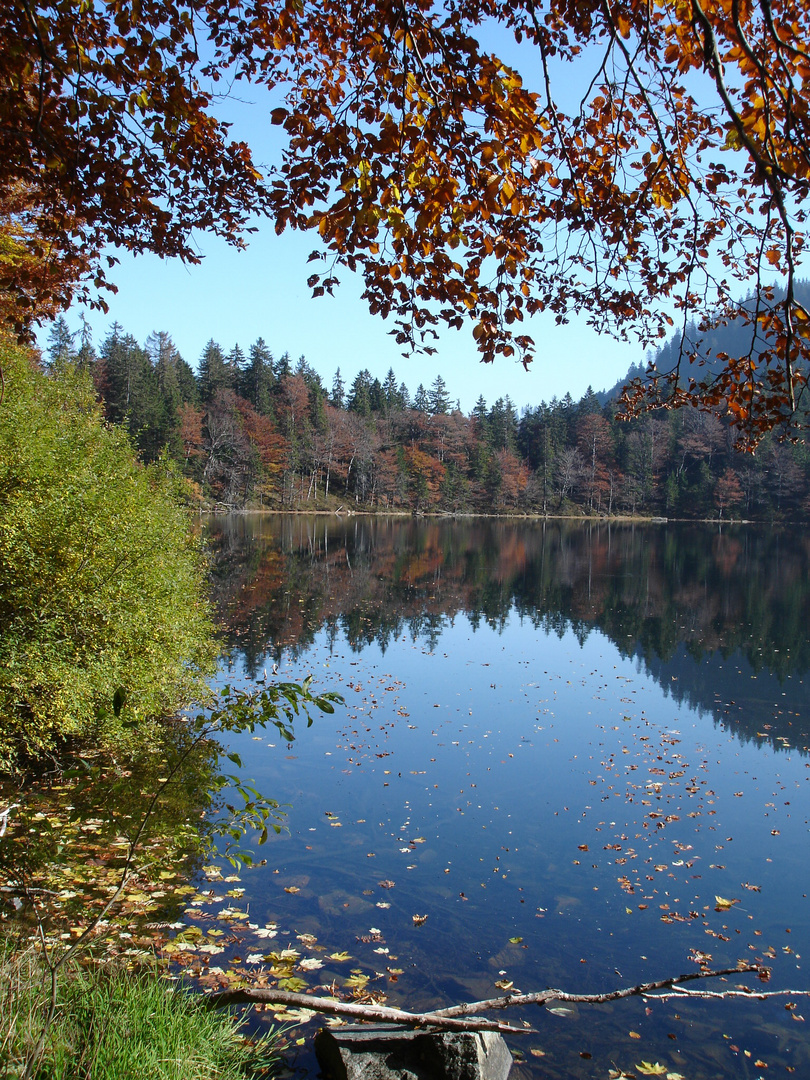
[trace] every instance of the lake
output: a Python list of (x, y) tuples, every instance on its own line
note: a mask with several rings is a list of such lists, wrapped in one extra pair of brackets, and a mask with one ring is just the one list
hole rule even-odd
[[(496, 996), (501, 988), (600, 992), (690, 971), (761, 961), (773, 971), (767, 985), (752, 975), (701, 984), (704, 989), (808, 990), (810, 758), (810, 539), (800, 530), (689, 525), (247, 516), (210, 520), (217, 604), (228, 628), (221, 681), (250, 686), (256, 679), (313, 676), (316, 688), (339, 690), (347, 702), (331, 716), (318, 714), (289, 747), (273, 732), (236, 739), (247, 777), (287, 806), (287, 831), (259, 850), (267, 864), (243, 871), (233, 898), (210, 867), (199, 922), (225, 909), (233, 932), (208, 961), (210, 971), (238, 968), (293, 988), (333, 986), (410, 1009), (425, 1009)], [(681, 994), (676, 1000), (631, 999), (606, 1005), (509, 1011), (504, 1019), (537, 1032), (507, 1039), (519, 1060), (512, 1075), (561, 1078), (655, 1075), (707, 1078), (810, 1075), (809, 999), (794, 994), (761, 1000), (695, 1000)], [(293, 1068), (317, 1076), (315, 1059), (304, 1046)]]

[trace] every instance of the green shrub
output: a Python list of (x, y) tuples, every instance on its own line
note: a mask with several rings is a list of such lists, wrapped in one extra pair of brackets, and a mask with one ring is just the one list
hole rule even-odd
[(211, 619), (205, 597), (203, 559), (177, 497), (176, 481), (165, 463), (141, 467), (123, 430), (104, 424), (90, 380), (69, 366), (49, 376), (36, 368), (28, 352), (0, 339), (0, 364), (5, 382), (0, 408), (0, 767), (8, 767), (20, 751), (38, 755), (67, 735), (89, 736), (108, 744), (122, 737), (123, 725), (167, 714), (201, 693), (214, 656)]
[[(273, 1062), (273, 1032), (257, 1043), (246, 1042), (239, 1033), (239, 1022), (230, 1014), (200, 1008), (200, 999), (166, 981), (155, 966), (130, 972), (121, 962), (109, 961), (101, 965), (81, 966), (76, 960), (60, 972), (54, 1021), (47, 1029), (40, 1059), (32, 1074), (34, 1080), (233, 1080), (263, 1073)], [(37, 1046), (49, 1010), (50, 982), (43, 964), (33, 948), (17, 954), (7, 951), (0, 961), (0, 1076), (22, 1077), (27, 1059)]]

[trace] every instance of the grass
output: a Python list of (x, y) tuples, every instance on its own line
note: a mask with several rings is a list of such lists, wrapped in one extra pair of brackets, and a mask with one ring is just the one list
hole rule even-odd
[[(273, 1031), (257, 1042), (249, 1042), (240, 1033), (240, 1021), (232, 1015), (200, 1008), (198, 999), (169, 983), (153, 965), (132, 972), (122, 962), (109, 961), (85, 966), (77, 962), (60, 970), (55, 1018), (47, 1033), (41, 1059), (31, 1074), (32, 1080), (207, 1080), (235, 1080), (266, 1075), (273, 1066)], [(16, 953), (7, 948), (0, 952), (0, 1078), (23, 1077), (27, 1060), (38, 1042), (48, 1010), (51, 989), (47, 970), (33, 948)]]

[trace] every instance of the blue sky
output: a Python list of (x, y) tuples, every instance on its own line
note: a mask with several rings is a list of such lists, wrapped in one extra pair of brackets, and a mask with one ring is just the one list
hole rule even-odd
[[(303, 354), (329, 387), (338, 366), (347, 384), (362, 367), (383, 380), (390, 366), (413, 394), (420, 382), (428, 387), (440, 372), (453, 399), (459, 399), (463, 410), (469, 412), (480, 394), (490, 404), (507, 393), (519, 408), (569, 393), (578, 399), (591, 384), (596, 391), (610, 386), (645, 354), (638, 346), (593, 333), (579, 320), (558, 328), (551, 317), (536, 317), (524, 324), (537, 343), (537, 357), (527, 373), (515, 360), (502, 359), (492, 365), (481, 365), (471, 334), (472, 324), (461, 331), (444, 331), (434, 356), (404, 355), (388, 332), (393, 324), (370, 314), (360, 298), (361, 282), (346, 270), (334, 297), (312, 298), (305, 282), (313, 267), (306, 260), (318, 237), (287, 232), (279, 238), (270, 223), (264, 223), (241, 253), (209, 236), (200, 237), (201, 266), (189, 266), (148, 256), (121, 256), (121, 264), (110, 273), (120, 292), (110, 298), (109, 314), (85, 311), (98, 346), (115, 319), (143, 345), (150, 332), (162, 330), (170, 333), (179, 351), (194, 368), (207, 341), (213, 338), (228, 352), (236, 342), (245, 350), (261, 335), (277, 357), (287, 351), (294, 361)], [(72, 330), (80, 326), (80, 310), (72, 309), (66, 317)], [(47, 326), (40, 335), (40, 345), (47, 345)]]
[[(640, 346), (595, 333), (574, 316), (567, 326), (557, 327), (553, 316), (535, 316), (520, 328), (536, 340), (536, 359), (527, 373), (515, 359), (502, 359), (491, 365), (481, 365), (471, 334), (472, 323), (461, 331), (444, 331), (434, 356), (404, 355), (388, 332), (394, 325), (370, 314), (360, 298), (361, 282), (345, 269), (335, 296), (312, 299), (306, 282), (313, 269), (306, 257), (319, 244), (317, 235), (287, 232), (277, 237), (271, 223), (264, 221), (248, 239), (248, 250), (240, 252), (208, 235), (197, 236), (202, 265), (188, 266), (147, 255), (136, 258), (120, 252), (121, 264), (109, 274), (120, 291), (109, 299), (109, 315), (85, 311), (98, 345), (115, 319), (142, 344), (153, 331), (168, 331), (184, 359), (194, 367), (211, 337), (228, 352), (237, 342), (245, 352), (260, 335), (277, 357), (287, 351), (294, 360), (303, 354), (329, 387), (338, 366), (347, 385), (363, 367), (382, 380), (391, 366), (413, 393), (421, 381), (427, 388), (440, 372), (451, 396), (468, 413), (482, 394), (489, 405), (507, 393), (518, 408), (570, 393), (577, 400), (590, 385), (597, 391), (611, 386), (646, 355)], [(215, 102), (215, 115), (231, 124), (231, 137), (247, 140), (262, 171), (279, 158), (281, 134), (267, 119), (271, 106), (279, 103), (258, 88), (241, 84)], [(536, 53), (526, 45), (519, 47), (505, 28), (490, 24), (481, 30), (488, 46), (521, 70), (530, 83), (538, 75)], [(554, 76), (557, 89), (573, 108), (582, 85), (563, 69)], [(66, 315), (72, 330), (80, 326), (80, 311), (73, 310)], [(47, 326), (39, 336), (41, 346), (47, 343)]]

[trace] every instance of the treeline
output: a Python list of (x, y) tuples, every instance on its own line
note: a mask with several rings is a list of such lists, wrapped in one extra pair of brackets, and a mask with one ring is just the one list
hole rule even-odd
[(143, 460), (151, 461), (166, 453), (178, 463), (197, 498), (231, 508), (254, 506), (282, 509), (361, 508), (370, 510), (614, 515), (619, 514), (768, 519), (805, 518), (810, 512), (810, 461), (805, 444), (789, 445), (767, 437), (751, 456), (734, 452), (729, 426), (715, 416), (688, 409), (649, 413), (630, 422), (617, 420), (615, 402), (602, 403), (591, 389), (577, 402), (569, 395), (519, 412), (507, 395), (490, 405), (481, 396), (469, 416), (454, 403), (442, 376), (412, 393), (391, 369), (382, 382), (363, 369), (348, 383), (338, 370), (329, 388), (303, 357), (294, 363), (286, 353), (277, 359), (261, 337), (245, 352), (237, 345), (227, 353), (212, 339), (203, 350), (196, 372), (180, 357), (168, 333), (153, 333), (142, 346), (116, 323), (96, 350), (86, 329), (74, 336), (61, 318), (52, 327), (47, 360), (53, 367), (68, 360), (90, 371), (109, 422), (125, 425)]

